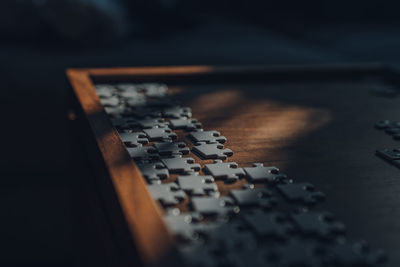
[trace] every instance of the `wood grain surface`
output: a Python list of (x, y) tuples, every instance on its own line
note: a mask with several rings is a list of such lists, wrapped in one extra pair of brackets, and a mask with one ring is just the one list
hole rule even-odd
[[(209, 67), (133, 68), (83, 70), (72, 70), (68, 72), (71, 82), (87, 116), (114, 187), (122, 212), (131, 231), (132, 237), (144, 256), (144, 261), (150, 262), (170, 249), (174, 244), (160, 218), (160, 211), (147, 193), (142, 178), (134, 164), (130, 161), (123, 146), (104, 113), (91, 84), (91, 79), (98, 82), (143, 81), (167, 82), (174, 96), (193, 110), (193, 116), (201, 122), (206, 130), (218, 130), (229, 139), (225, 146), (235, 151), (229, 161), (236, 161), (242, 167), (258, 162), (277, 167), (296, 181), (313, 182), (317, 188), (327, 194), (327, 199), (323, 207), (346, 224), (349, 238), (368, 240), (372, 246), (385, 249), (391, 260), (390, 266), (400, 266), (400, 257), (397, 252), (400, 247), (400, 170), (374, 155), (376, 149), (397, 146), (396, 142), (383, 133), (374, 129), (375, 122), (382, 119), (398, 120), (400, 98), (381, 98), (370, 92), (377, 84), (361, 78), (376, 78), (385, 73), (381, 66), (372, 65), (364, 68), (360, 66), (344, 66), (320, 69), (289, 68), (280, 70), (273, 68), (217, 69)], [(224, 194), (232, 185), (219, 184), (220, 188)], [(180, 131), (179, 138), (185, 141), (187, 133)], [(159, 245), (159, 250), (154, 251), (154, 244)], [(201, 161), (202, 164), (212, 161)], [(192, 153), (193, 158), (200, 162)]]

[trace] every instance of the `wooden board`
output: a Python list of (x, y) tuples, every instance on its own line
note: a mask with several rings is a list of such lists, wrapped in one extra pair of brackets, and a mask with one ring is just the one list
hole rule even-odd
[[(205, 129), (216, 129), (229, 139), (226, 146), (236, 152), (230, 160), (242, 166), (250, 166), (254, 161), (276, 166), (297, 181), (313, 182), (319, 189), (329, 195), (324, 208), (332, 212), (347, 225), (350, 237), (368, 239), (374, 246), (384, 248), (391, 257), (391, 264), (400, 264), (400, 258), (395, 253), (400, 246), (400, 200), (396, 197), (400, 192), (399, 171), (374, 155), (376, 148), (395, 147), (396, 143), (388, 136), (374, 129), (373, 124), (380, 119), (399, 119), (399, 98), (390, 99), (379, 97), (371, 93), (371, 77), (393, 81), (396, 74), (385, 66), (373, 64), (369, 65), (315, 66), (311, 67), (263, 67), (219, 68), (204, 66), (67, 70), (68, 76), (91, 131), (99, 157), (98, 164), (102, 165), (105, 174), (99, 183), (103, 185), (100, 190), (110, 216), (112, 228), (123, 229), (123, 223), (131, 238), (120, 243), (128, 250), (136, 248), (143, 262), (153, 264), (174, 253), (173, 240), (161, 218), (161, 211), (148, 193), (142, 178), (108, 119), (94, 91), (93, 82), (166, 82), (174, 96), (193, 110), (193, 116), (201, 121)], [(118, 243), (126, 233), (117, 229)], [(220, 183), (219, 188), (225, 193), (229, 186)], [(186, 135), (181, 132), (180, 139)]]

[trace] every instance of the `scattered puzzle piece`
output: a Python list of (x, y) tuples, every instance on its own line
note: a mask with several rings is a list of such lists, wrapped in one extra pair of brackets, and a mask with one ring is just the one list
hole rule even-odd
[(156, 128), (144, 129), (143, 131), (147, 136), (150, 141), (167, 141), (171, 142), (172, 140), (177, 138), (177, 136), (171, 129), (167, 128), (162, 128), (154, 127)]
[(286, 178), (286, 175), (279, 173), (279, 169), (275, 167), (271, 166), (272, 167), (266, 167), (261, 163), (255, 163), (254, 162), (253, 167), (247, 167), (243, 168), (246, 173), (246, 177), (248, 181), (253, 183), (264, 182), (275, 182), (283, 179)]
[(166, 169), (164, 165), (160, 162), (155, 162), (157, 163), (143, 163), (137, 164), (138, 167), (143, 176), (144, 177), (151, 183), (154, 181), (159, 181), (163, 179), (167, 179), (169, 175), (168, 169)]
[(192, 151), (199, 156), (204, 159), (220, 159), (225, 160), (228, 156), (232, 156), (233, 154), (232, 150), (228, 149), (224, 149), (223, 145), (219, 143), (210, 143), (200, 142), (193, 146)]
[(213, 197), (192, 197), (191, 200), (192, 205), (194, 210), (199, 213), (203, 215), (224, 215), (230, 213), (238, 212), (239, 211), (238, 207), (234, 206), (233, 204), (234, 204), (232, 199), (228, 197), (221, 197), (217, 198)]
[(126, 145), (131, 146), (139, 146), (142, 144), (147, 144), (148, 142), (148, 140), (143, 132), (121, 132), (123, 133), (119, 133), (121, 139)]
[(146, 118), (144, 119), (137, 120), (137, 125), (143, 128), (147, 128), (145, 129), (158, 127), (160, 128), (164, 128), (167, 127), (166, 121), (165, 123), (164, 120), (160, 118)]
[(148, 188), (150, 193), (153, 197), (155, 199), (159, 201), (162, 205), (167, 206), (175, 205), (185, 199), (186, 195), (184, 191), (182, 191), (176, 183), (167, 183), (163, 184), (154, 184), (148, 185)]
[(219, 179), (224, 180), (230, 182), (236, 181), (236, 180), (245, 175), (245, 174), (242, 168), (238, 168), (238, 164), (234, 162), (229, 162), (225, 163), (220, 160), (214, 160), (214, 164), (206, 164), (205, 167), (205, 171), (210, 174), (216, 179)]
[(288, 233), (293, 230), (293, 226), (287, 221), (285, 216), (281, 213), (275, 212), (271, 212), (267, 213), (263, 211), (257, 210), (245, 214), (243, 218), (250, 228), (259, 238), (272, 237), (280, 239), (285, 239), (288, 237)]
[(192, 114), (191, 110), (189, 107), (171, 106), (173, 107), (168, 107), (163, 110), (163, 116), (167, 118), (173, 118), (178, 119), (183, 117), (190, 118), (191, 118)]
[(113, 97), (105, 98), (100, 98), (100, 101), (102, 105), (109, 107), (115, 107), (119, 106), (120, 102), (118, 98), (115, 96), (111, 96)]
[(113, 96), (113, 95), (116, 91), (115, 87), (108, 85), (96, 85), (96, 91), (97, 95), (101, 98), (109, 98)]
[(195, 119), (181, 118), (179, 119), (171, 119), (169, 122), (170, 127), (173, 129), (181, 129), (189, 131), (201, 128), (201, 123), (200, 123)]
[(201, 142), (212, 143), (218, 142), (222, 144), (226, 142), (226, 137), (219, 135), (221, 134), (217, 131), (205, 131), (201, 129), (190, 133), (189, 136), (194, 142), (195, 143)]
[(180, 186), (187, 194), (192, 195), (205, 195), (210, 193), (214, 193), (218, 192), (218, 188), (216, 184), (214, 182), (214, 178), (211, 176), (205, 175), (207, 176), (200, 176), (196, 173), (190, 173), (192, 174), (178, 176), (177, 181)]
[(191, 214), (185, 213), (183, 214), (167, 214), (164, 218), (165, 221), (170, 231), (176, 236), (185, 240), (192, 240), (197, 238), (197, 234), (195, 225), (193, 223), (193, 218)]
[(167, 85), (163, 84), (151, 83), (145, 83), (147, 84), (142, 84), (142, 88), (144, 89), (144, 93), (147, 95), (145, 96), (157, 98), (163, 97), (167, 95), (168, 89)]
[(333, 216), (328, 213), (303, 212), (298, 214), (293, 214), (291, 217), (296, 225), (300, 232), (306, 235), (315, 235), (321, 238), (329, 238), (335, 234), (339, 234), (345, 232), (345, 228), (343, 224), (339, 222), (333, 221)]
[(315, 204), (316, 202), (325, 198), (325, 194), (319, 191), (315, 191), (313, 185), (309, 183), (288, 183), (286, 184), (281, 184), (277, 185), (277, 188), (284, 197), (290, 201), (296, 201), (301, 202), (308, 205)]
[(272, 197), (272, 192), (265, 188), (247, 188), (243, 189), (235, 189), (230, 191), (230, 194), (232, 197), (240, 207), (258, 206), (261, 207), (270, 207), (276, 204), (276, 199)]
[(155, 149), (153, 147), (149, 146), (143, 147), (144, 146), (139, 146), (134, 148), (128, 147), (127, 149), (131, 157), (135, 160), (144, 160), (155, 159), (159, 158), (159, 154), (157, 154)]
[(160, 155), (169, 155), (188, 154), (190, 150), (189, 149), (184, 142), (165, 142), (161, 143), (156, 143), (153, 145), (157, 150)]
[(194, 159), (189, 157), (182, 158), (180, 155), (178, 155), (171, 158), (165, 158), (161, 159), (162, 162), (167, 168), (171, 173), (184, 173), (196, 171), (199, 171), (201, 167), (200, 164), (195, 163)]

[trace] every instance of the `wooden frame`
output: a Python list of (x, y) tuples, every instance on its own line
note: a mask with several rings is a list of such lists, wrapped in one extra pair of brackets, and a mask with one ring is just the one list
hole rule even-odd
[[(104, 110), (96, 93), (93, 84), (97, 82), (105, 82), (128, 81), (137, 82), (150, 81), (182, 83), (200, 81), (207, 77), (207, 82), (223, 80), (270, 79), (286, 80), (295, 79), (325, 79), (331, 77), (340, 77), (344, 79), (362, 78), (366, 75), (379, 75), (389, 79), (393, 76), (393, 72), (387, 66), (379, 64), (365, 64), (361, 65), (300, 66), (284, 67), (222, 67), (200, 66), (166, 67), (91, 69), (67, 69), (67, 75), (74, 91), (82, 115), (90, 131), (91, 138), (95, 141), (96, 164), (100, 164), (103, 173), (99, 179), (101, 193), (106, 208), (106, 212), (110, 214), (111, 227), (115, 229), (118, 239), (122, 242), (121, 246), (126, 248), (129, 255), (131, 249), (136, 248), (141, 260), (145, 265), (154, 265), (175, 254), (174, 249), (173, 239), (162, 219), (161, 211), (150, 195), (143, 179), (136, 165), (131, 159), (117, 133)], [(124, 227), (128, 231), (123, 231)]]

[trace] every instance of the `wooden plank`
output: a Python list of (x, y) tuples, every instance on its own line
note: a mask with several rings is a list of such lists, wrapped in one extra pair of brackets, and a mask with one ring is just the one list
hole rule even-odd
[[(108, 171), (109, 178), (110, 178), (127, 224), (132, 234), (132, 237), (145, 263), (150, 265), (155, 263), (174, 253), (173, 240), (169, 232), (162, 219), (160, 211), (148, 192), (144, 181), (137, 167), (131, 159), (124, 146), (102, 107), (87, 72), (86, 71), (68, 70), (67, 75), (85, 113), (95, 139), (100, 150), (104, 165)], [(114, 199), (106, 199), (106, 201), (112, 202)], [(115, 226), (120, 225), (116, 221)], [(113, 216), (109, 219), (113, 220)]]

